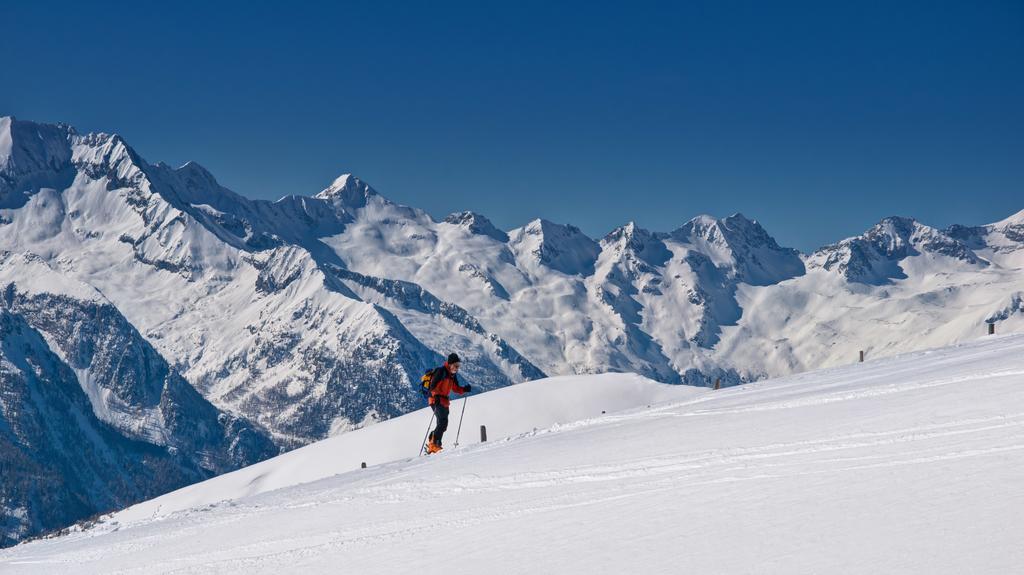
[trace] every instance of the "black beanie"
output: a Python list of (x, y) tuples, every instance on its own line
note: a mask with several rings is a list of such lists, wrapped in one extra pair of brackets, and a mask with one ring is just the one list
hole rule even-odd
[(448, 364), (460, 363), (460, 359), (458, 355), (456, 353), (452, 353), (448, 356), (447, 361)]

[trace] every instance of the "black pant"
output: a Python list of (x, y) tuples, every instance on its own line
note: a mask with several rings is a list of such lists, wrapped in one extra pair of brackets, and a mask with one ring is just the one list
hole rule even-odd
[(442, 445), (442, 438), (444, 433), (447, 429), (448, 423), (449, 407), (441, 404), (438, 400), (432, 407), (435, 416), (437, 420), (437, 424), (430, 436), (434, 443), (439, 446)]

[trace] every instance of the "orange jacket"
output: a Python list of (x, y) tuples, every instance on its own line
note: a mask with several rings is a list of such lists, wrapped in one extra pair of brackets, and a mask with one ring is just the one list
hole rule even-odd
[(450, 404), (449, 394), (453, 392), (460, 394), (466, 393), (466, 389), (459, 385), (456, 375), (451, 373), (446, 362), (442, 369), (437, 370), (432, 378), (430, 385), (430, 391), (429, 404), (433, 405), (438, 401), (447, 408)]

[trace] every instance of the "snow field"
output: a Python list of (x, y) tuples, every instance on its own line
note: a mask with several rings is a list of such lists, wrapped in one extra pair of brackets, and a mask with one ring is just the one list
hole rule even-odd
[[(5, 573), (622, 573), (965, 573), (1015, 573), (1024, 561), (1021, 520), (1024, 501), (1024, 336), (997, 336), (966, 344), (713, 391), (657, 385), (633, 376), (561, 377), (507, 388), (469, 399), (462, 446), (432, 457), (413, 457), (399, 451), (415, 448), (426, 426), (421, 412), (337, 437), (131, 508), (88, 531), (0, 551), (0, 565)], [(467, 445), (480, 419), (475, 416), (529, 418), (510, 439)], [(331, 476), (330, 471), (350, 465), (355, 451), (372, 447), (398, 454), (398, 460)], [(591, 414), (609, 400), (627, 409)], [(453, 402), (452, 433), (461, 402)], [(542, 419), (562, 421), (541, 428)]]

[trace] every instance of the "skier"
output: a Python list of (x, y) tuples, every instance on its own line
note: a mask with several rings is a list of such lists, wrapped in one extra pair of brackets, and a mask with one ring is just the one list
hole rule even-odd
[(427, 446), (427, 452), (431, 454), (439, 452), (442, 448), (442, 441), (443, 435), (447, 428), (450, 402), (449, 395), (452, 391), (459, 394), (470, 393), (471, 385), (460, 386), (457, 377), (460, 365), (460, 357), (455, 353), (451, 353), (443, 366), (436, 369), (431, 377), (429, 385), (429, 401), (437, 421), (436, 427), (429, 435)]

